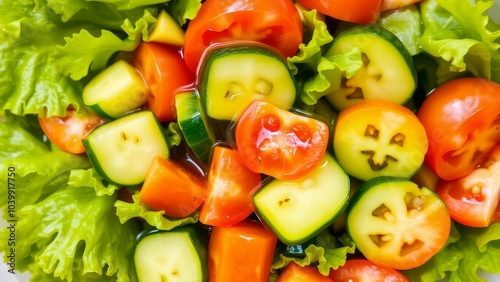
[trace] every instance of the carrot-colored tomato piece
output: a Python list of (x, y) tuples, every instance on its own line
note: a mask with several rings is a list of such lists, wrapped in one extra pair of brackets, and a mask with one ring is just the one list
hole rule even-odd
[(245, 282), (249, 281), (256, 282), (265, 282), (269, 281), (270, 271), (276, 245), (277, 241), (277, 237), (270, 231), (265, 228), (259, 221), (247, 219), (234, 225), (226, 227), (213, 227), (209, 242), (208, 254), (209, 258), (208, 266), (209, 276), (209, 281), (214, 282)]
[(235, 224), (241, 221), (250, 215), (253, 211), (250, 201), (250, 196), (251, 192), (260, 186), (261, 179), (260, 174), (250, 170), (246, 166), (240, 159), (236, 151), (230, 148), (221, 146), (215, 146), (213, 150), (211, 163), (208, 175), (207, 188), (208, 196), (200, 211), (199, 222), (213, 226), (227, 226)]
[(472, 172), (486, 157), (494, 146), (500, 143), (500, 84), (480, 78), (459, 78), (439, 86), (425, 99), (418, 112), (418, 116), (427, 133), (429, 144), (429, 149), (425, 157), (425, 164), (442, 179), (451, 180), (463, 177)]
[(248, 40), (260, 42), (271, 46), (278, 50), (284, 57), (292, 57), (297, 51), (299, 46), (302, 42), (303, 28), (300, 16), (292, 1), (288, 0), (248, 0), (244, 1), (236, 0), (207, 0), (202, 5), (195, 18), (189, 23), (185, 35), (183, 52), (187, 64), (192, 71), (196, 72), (201, 58), (207, 47), (214, 43), (226, 42), (236, 40)]
[(68, 109), (66, 116), (62, 117), (57, 116), (47, 117), (38, 117), (38, 120), (41, 127), (48, 139), (64, 151), (75, 154), (81, 154), (85, 153), (85, 149), (83, 145), (82, 140), (97, 126), (104, 123), (106, 120), (84, 109), (80, 115), (73, 109)]
[(380, 281), (403, 282), (408, 282), (409, 280), (402, 274), (400, 272), (389, 267), (374, 263), (366, 259), (352, 259), (346, 261), (344, 265), (339, 267), (338, 269), (331, 269), (329, 276), (336, 282), (361, 281)]
[(148, 169), (145, 180), (140, 191), (140, 198), (145, 204), (156, 210), (161, 210), (165, 211), (165, 215), (176, 218), (180, 218), (189, 216), (199, 208), (206, 198), (205, 182), (201, 177), (193, 173), (179, 164), (171, 160), (158, 157), (153, 160)]
[(310, 9), (315, 9), (321, 13), (339, 20), (362, 24), (373, 23), (378, 19), (384, 0), (331, 0), (327, 1), (321, 0), (298, 0), (297, 2)]
[(194, 74), (188, 69), (180, 51), (174, 47), (165, 44), (153, 42), (141, 42), (134, 52), (132, 60), (133, 64), (143, 76), (147, 84), (149, 91), (148, 102), (147, 100), (146, 107), (154, 112), (160, 122), (172, 121), (176, 119), (175, 104), (175, 95), (180, 88), (191, 86), (195, 80)]
[(323, 122), (310, 117), (303, 116), (283, 110), (268, 102), (260, 100), (254, 100), (238, 118), (235, 128), (235, 141), (238, 153), (245, 164), (253, 171), (266, 174), (279, 179), (289, 180), (298, 178), (308, 173), (320, 163), (327, 148), (329, 135), (329, 127)]
[(282, 272), (278, 276), (277, 282), (333, 282), (333, 280), (327, 276), (322, 275), (316, 267), (308, 265), (301, 266), (294, 262), (292, 262), (286, 266)]

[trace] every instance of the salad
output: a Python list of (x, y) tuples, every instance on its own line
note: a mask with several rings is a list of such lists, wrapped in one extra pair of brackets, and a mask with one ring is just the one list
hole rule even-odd
[(30, 273), (32, 281), (229, 281), (249, 275), (244, 281), (291, 281), (295, 276), (310, 281), (335, 281), (377, 273), (401, 281), (482, 281), (485, 273), (500, 274), (500, 192), (498, 188), (500, 92), (500, 19), (493, 0), (350, 1), (232, 0), (100, 0), (96, 1), (26, 0), (0, 0), (0, 148), (0, 204), (7, 227), (0, 230), (0, 248), (9, 274)]

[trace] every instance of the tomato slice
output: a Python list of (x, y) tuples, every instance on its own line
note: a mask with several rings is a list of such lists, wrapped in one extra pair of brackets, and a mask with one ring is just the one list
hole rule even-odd
[(66, 116), (62, 117), (57, 116), (49, 117), (38, 117), (38, 120), (41, 127), (48, 139), (64, 151), (75, 154), (81, 154), (85, 153), (85, 149), (83, 145), (82, 140), (97, 126), (104, 123), (106, 120), (86, 110), (81, 110), (82, 114), (77, 114), (74, 108), (68, 108)]
[(446, 204), (450, 213), (451, 218), (460, 223), (468, 226), (477, 227), (484, 227), (488, 226), (492, 223), (500, 220), (498, 216), (500, 212), (500, 146), (496, 146), (484, 162), (477, 167), (472, 173), (461, 178), (449, 181), (445, 180), (441, 180), (438, 185), (436, 192)]
[(236, 40), (250, 40), (260, 42), (274, 47), (286, 57), (292, 57), (297, 51), (299, 46), (302, 42), (303, 28), (300, 16), (292, 1), (288, 0), (248, 0), (244, 1), (236, 0), (207, 0), (202, 5), (196, 16), (189, 24), (185, 33), (184, 46), (184, 57), (191, 71), (196, 72), (200, 60), (205, 49), (213, 43), (218, 43)]
[(337, 282), (360, 281), (380, 281), (403, 282), (407, 282), (410, 280), (399, 272), (389, 267), (383, 265), (377, 264), (366, 259), (351, 259), (346, 261), (344, 265), (339, 267), (338, 269), (332, 269), (330, 272), (329, 277)]
[(132, 60), (134, 65), (143, 76), (147, 84), (149, 91), (149, 95), (146, 107), (154, 112), (160, 122), (172, 121), (176, 119), (175, 104), (175, 95), (180, 88), (188, 87), (194, 84), (195, 78), (194, 74), (188, 69), (180, 51), (172, 46), (160, 43), (150, 42), (141, 42), (134, 52)]
[(264, 282), (269, 281), (270, 272), (277, 241), (277, 237), (272, 232), (267, 230), (259, 221), (247, 219), (234, 225), (226, 227), (213, 227), (209, 242), (208, 254), (209, 260), (208, 265), (209, 277), (209, 281), (214, 282), (241, 281)]
[(238, 118), (235, 128), (235, 140), (238, 153), (245, 164), (253, 171), (269, 175), (278, 179), (289, 180), (298, 178), (308, 173), (320, 163), (326, 150), (329, 136), (329, 129), (326, 124), (318, 120), (283, 110), (272, 104), (261, 100), (254, 100)]
[(334, 280), (327, 276), (322, 275), (317, 268), (312, 266), (308, 265), (301, 266), (294, 262), (287, 265), (281, 273), (280, 273), (276, 282), (333, 282)]
[(219, 146), (215, 146), (212, 153), (212, 157), (207, 184), (208, 196), (200, 211), (199, 219), (201, 223), (213, 226), (227, 226), (235, 224), (241, 221), (250, 215), (253, 211), (251, 204), (250, 196), (251, 192), (260, 186), (261, 179), (260, 174), (252, 171), (246, 167), (239, 157), (236, 151), (226, 147)]
[(422, 164), (428, 147), (426, 132), (419, 120), (408, 108), (392, 102), (371, 100), (373, 101), (362, 101), (345, 109), (340, 113), (335, 126), (333, 145), (338, 162), (346, 172), (352, 176), (365, 181), (378, 176), (394, 176), (410, 178), (418, 171)]
[(425, 157), (425, 164), (442, 179), (451, 180), (463, 177), (471, 173), (486, 157), (494, 146), (500, 143), (500, 94), (500, 84), (480, 78), (460, 78), (446, 83), (438, 87), (425, 99), (418, 112), (418, 116), (427, 133), (429, 141), (429, 150)]
[(139, 194), (142, 201), (152, 209), (165, 211), (166, 216), (177, 218), (181, 218), (189, 216), (199, 208), (206, 198), (205, 183), (201, 177), (191, 172), (179, 164), (171, 160), (156, 157), (149, 166), (146, 177)]
[(383, 1), (384, 0), (331, 0), (327, 1), (321, 0), (298, 0), (297, 2), (310, 9), (315, 9), (319, 12), (334, 18), (350, 22), (362, 24), (373, 23), (378, 19)]

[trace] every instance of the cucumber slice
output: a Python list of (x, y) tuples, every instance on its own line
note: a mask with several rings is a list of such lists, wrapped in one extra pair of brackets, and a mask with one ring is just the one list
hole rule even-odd
[(139, 184), (144, 181), (147, 169), (153, 158), (157, 157), (168, 158), (169, 154), (169, 149), (164, 131), (153, 112), (149, 111), (140, 111), (122, 117), (116, 120), (101, 125), (93, 130), (83, 141), (88, 157), (99, 174), (107, 180), (113, 183), (128, 186)]
[(184, 43), (184, 37), (185, 33), (181, 26), (164, 10), (161, 10), (157, 18), (157, 20), (147, 39), (144, 41), (149, 42), (156, 42), (182, 47)]
[(134, 262), (139, 282), (161, 282), (166, 281), (173, 282), (177, 281), (182, 282), (201, 282), (207, 280), (207, 246), (201, 235), (193, 226), (184, 226), (167, 231), (153, 231), (142, 237), (136, 247), (134, 255)]
[(256, 192), (253, 196), (253, 201), (258, 215), (265, 224), (276, 233), (277, 237), (284, 243), (290, 245), (303, 243), (316, 235), (329, 225), (342, 213), (346, 206), (349, 194), (349, 177), (340, 167), (336, 161), (330, 154), (326, 153), (322, 163), (306, 176), (296, 180), (287, 181), (274, 179)]
[(120, 60), (111, 65), (92, 79), (84, 88), (82, 96), (84, 104), (88, 106), (100, 116), (110, 119), (114, 119), (127, 113), (137, 109), (148, 101), (148, 88), (140, 73), (130, 64), (122, 60)]
[(208, 125), (207, 119), (198, 98), (198, 96), (195, 91), (189, 91), (176, 94), (175, 97), (175, 103), (177, 114), (178, 123), (181, 130), (188, 145), (199, 160), (204, 163), (208, 161), (212, 147), (214, 143), (214, 135), (211, 128)]
[(296, 95), (296, 83), (294, 78), (283, 59), (268, 48), (260, 45), (247, 45), (216, 48), (209, 52), (203, 64), (199, 84), (200, 93), (208, 116), (214, 119), (223, 120), (231, 120), (237, 112), (247, 107), (255, 98), (262, 98), (285, 109), (289, 109), (293, 105)]
[(325, 53), (326, 57), (341, 54), (354, 48), (360, 48), (363, 65), (351, 78), (343, 78), (339, 90), (326, 95), (327, 100), (338, 110), (342, 110), (351, 105), (364, 100), (385, 100), (394, 102), (399, 104), (403, 104), (411, 98), (417, 86), (417, 76), (412, 57), (401, 41), (393, 34), (381, 26), (375, 25), (357, 25), (341, 32), (332, 43)]

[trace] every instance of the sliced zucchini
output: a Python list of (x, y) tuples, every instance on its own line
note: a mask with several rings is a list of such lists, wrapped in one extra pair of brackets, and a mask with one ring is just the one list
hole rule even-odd
[(326, 153), (322, 163), (307, 175), (299, 179), (287, 181), (275, 179), (266, 184), (253, 195), (253, 202), (259, 217), (277, 236), (282, 242), (289, 245), (300, 244), (305, 242), (319, 233), (336, 219), (345, 209), (349, 194), (349, 177), (340, 167), (336, 161), (330, 154)]
[(199, 89), (208, 117), (219, 120), (232, 120), (236, 113), (245, 108), (256, 98), (262, 98), (285, 109), (289, 109), (293, 105), (296, 95), (296, 83), (294, 78), (283, 59), (268, 48), (260, 45), (238, 45), (234, 46), (217, 48), (210, 51), (204, 61), (199, 83)]
[(153, 158), (157, 157), (168, 158), (169, 151), (164, 130), (156, 118), (153, 112), (149, 111), (139, 111), (122, 117), (113, 121), (103, 124), (96, 128), (82, 141), (90, 160), (99, 174), (108, 181), (121, 185), (129, 186), (139, 184), (144, 181), (147, 169)]
[(131, 65), (125, 61), (119, 60), (94, 77), (84, 88), (82, 96), (84, 104), (88, 106), (100, 116), (110, 119), (114, 119), (127, 113), (137, 109), (144, 104), (145, 104), (148, 98), (148, 88), (140, 73)]
[(208, 123), (207, 118), (195, 91), (189, 91), (176, 94), (175, 97), (175, 103), (178, 123), (181, 130), (188, 145), (198, 159), (204, 163), (208, 161), (212, 147), (214, 143), (214, 135), (212, 130)]
[(134, 258), (135, 267), (139, 282), (173, 282), (177, 281), (182, 282), (202, 282), (207, 280), (207, 246), (205, 241), (194, 226), (184, 226), (167, 231), (153, 231), (141, 237), (135, 249)]
[(326, 95), (327, 100), (338, 110), (342, 110), (347, 107), (360, 101), (367, 100), (385, 100), (394, 102), (400, 104), (404, 104), (412, 97), (417, 85), (417, 76), (412, 57), (401, 41), (393, 34), (384, 28), (378, 25), (357, 25), (341, 32), (335, 39), (325, 53), (327, 57), (343, 53), (354, 48), (360, 48), (363, 65), (353, 76), (349, 78), (345, 77), (342, 79), (340, 89), (330, 94)]

